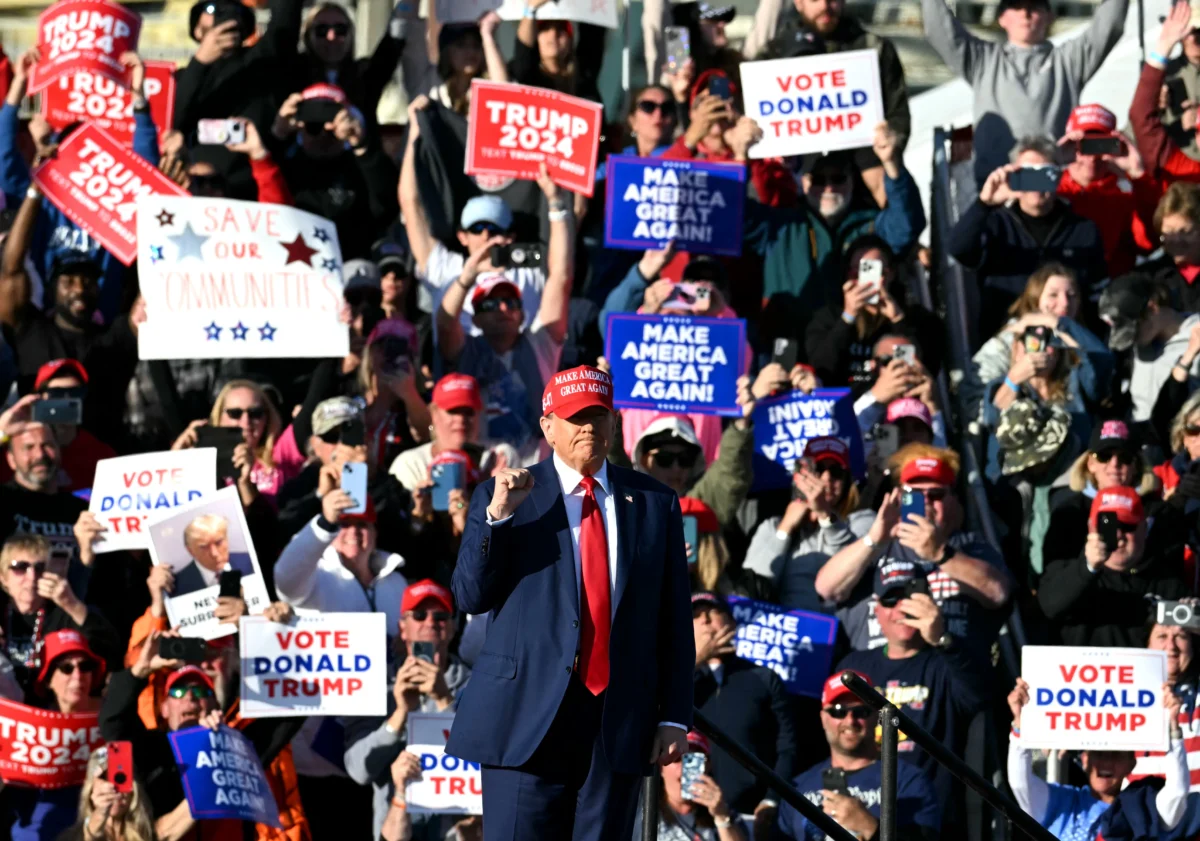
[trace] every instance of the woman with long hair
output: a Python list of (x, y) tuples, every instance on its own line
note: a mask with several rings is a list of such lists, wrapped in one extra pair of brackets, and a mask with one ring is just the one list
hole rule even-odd
[(336, 85), (345, 92), (351, 103), (362, 115), (367, 124), (373, 124), (379, 100), (386, 86), (391, 80), (401, 56), (404, 45), (404, 38), (394, 37), (390, 27), (384, 27), (383, 36), (370, 58), (354, 58), (355, 27), (351, 11), (342, 4), (323, 0), (307, 11), (302, 31), (302, 48), (300, 59), (305, 65), (305, 82), (297, 87), (319, 82)]
[(73, 826), (58, 836), (58, 841), (157, 841), (147, 804), (148, 800), (145, 790), (136, 779), (133, 783), (133, 790), (129, 793), (118, 792), (115, 785), (107, 780), (108, 755), (106, 746), (92, 752), (88, 762), (85, 779), (80, 793), (78, 818)]
[[(566, 20), (538, 20), (538, 11), (550, 0), (532, 0), (526, 6), (526, 13), (518, 25), (512, 61), (509, 66), (510, 79), (519, 84), (533, 85), (596, 101), (601, 101), (597, 83), (604, 51), (605, 29), (591, 24), (576, 24)], [(578, 44), (575, 38), (575, 26), (579, 27)]]

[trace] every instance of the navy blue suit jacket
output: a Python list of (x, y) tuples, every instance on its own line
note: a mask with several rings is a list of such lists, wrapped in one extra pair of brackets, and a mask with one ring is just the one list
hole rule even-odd
[[(205, 583), (196, 561), (194, 559), (176, 575), (174, 589), (170, 595), (176, 597), (185, 595), (205, 589), (209, 586)], [(255, 573), (248, 553), (230, 552), (229, 561), (230, 568), (242, 572), (244, 577)]]
[[(487, 636), (460, 700), (446, 752), (467, 760), (513, 768), (528, 761), (545, 736), (566, 692), (580, 639), (580, 612), (573, 548), (563, 496), (552, 458), (530, 467), (535, 486), (510, 520), (493, 528), (487, 524), (486, 510), (493, 496), (494, 479), (480, 485), (474, 493), (451, 586), (459, 608), (471, 614), (491, 612)], [(619, 773), (646, 773), (656, 724), (665, 720), (691, 727), (693, 673), (695, 660), (689, 589), (680, 504), (676, 493), (651, 477), (609, 464), (606, 471), (616, 507), (618, 551), (614, 616), (610, 636), (610, 675), (601, 724), (601, 740), (610, 766)]]

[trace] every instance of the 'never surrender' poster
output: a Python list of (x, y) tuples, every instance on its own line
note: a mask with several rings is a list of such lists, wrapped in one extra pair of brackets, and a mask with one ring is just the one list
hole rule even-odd
[(746, 115), (754, 119), (763, 132), (763, 138), (749, 150), (750, 157), (757, 159), (817, 153), (872, 146), (875, 126), (884, 119), (877, 51), (872, 49), (832, 53), (813, 56), (741, 63), (740, 68)]
[(605, 243), (607, 247), (639, 250), (664, 248), (671, 241), (680, 251), (732, 256), (740, 256), (743, 240), (742, 223), (745, 192), (745, 169), (744, 165), (610, 155), (607, 164), (607, 182)]
[(723, 319), (688, 316), (621, 314), (610, 315), (607, 322), (606, 357), (611, 365), (615, 408), (643, 408), (666, 412), (740, 416), (741, 408), (737, 403), (737, 379), (746, 369), (745, 321), (741, 319)]

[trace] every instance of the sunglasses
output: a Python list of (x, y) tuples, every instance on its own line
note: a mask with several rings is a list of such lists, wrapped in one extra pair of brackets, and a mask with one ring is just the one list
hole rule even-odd
[(168, 692), (169, 697), (175, 699), (182, 699), (189, 695), (194, 699), (198, 700), (215, 697), (212, 689), (200, 684), (192, 684), (185, 686), (173, 686)]
[(465, 230), (471, 234), (477, 235), (486, 233), (490, 236), (504, 235), (509, 232), (492, 222), (482, 221), (472, 224)]
[(55, 669), (60, 673), (66, 675), (71, 675), (78, 669), (83, 674), (89, 674), (94, 673), (97, 669), (97, 664), (93, 661), (87, 660), (76, 662), (65, 662), (56, 664)]
[(503, 307), (512, 311), (520, 311), (524, 308), (521, 299), (512, 297), (503, 298), (486, 298), (474, 307), (477, 313), (488, 313), (498, 311)]
[(823, 711), (832, 718), (840, 720), (849, 715), (857, 719), (861, 719), (865, 720), (869, 718), (872, 712), (871, 708), (865, 705), (843, 705), (839, 703), (823, 709)]
[(319, 23), (314, 26), (314, 32), (318, 38), (327, 38), (330, 33), (340, 38), (348, 36), (349, 30), (349, 25), (345, 23), (324, 24)]
[(815, 173), (811, 175), (811, 185), (816, 188), (822, 188), (826, 186), (841, 186), (845, 184), (849, 181), (849, 177), (843, 173), (825, 173), (817, 174)]
[(1200, 425), (1186, 425), (1184, 428), (1185, 435), (1191, 436), (1195, 436), (1200, 435)]
[(424, 622), (430, 615), (435, 623), (443, 623), (447, 622), (452, 618), (450, 613), (443, 611), (432, 611), (422, 608), (418, 608), (409, 612), (409, 616), (415, 621), (420, 622)]
[(932, 502), (939, 502), (944, 500), (950, 495), (950, 489), (943, 487), (917, 488), (904, 486), (903, 490), (907, 492), (918, 493), (922, 493), (927, 501)]
[(814, 466), (814, 471), (818, 476), (827, 472), (832, 480), (836, 481), (844, 480), (849, 476), (849, 472), (837, 462), (830, 460), (823, 460), (817, 462)]
[[(1119, 451), (1111, 451), (1107, 453), (1093, 453), (1094, 458), (1101, 463), (1108, 463), (1115, 459), (1121, 466), (1129, 466), (1133, 464), (1134, 460), (1134, 456), (1130, 453)], [(1200, 432), (1199, 428), (1196, 432)]]
[(246, 409), (238, 407), (226, 408), (223, 413), (230, 419), (234, 421), (238, 421), (242, 418), (243, 414), (247, 415), (250, 420), (254, 421), (261, 420), (266, 416), (266, 411), (264, 407), (259, 406)]
[(10, 563), (10, 569), (14, 574), (23, 575), (32, 568), (36, 576), (41, 576), (47, 571), (47, 564), (42, 562), (15, 561)]
[(668, 469), (674, 467), (677, 463), (681, 468), (689, 469), (694, 466), (700, 453), (693, 451), (679, 451), (675, 452), (667, 451), (659, 451), (653, 454), (653, 459), (656, 465), (662, 468)]
[(661, 112), (665, 115), (671, 115), (666, 102), (660, 102), (648, 100), (642, 100), (637, 103), (637, 109), (644, 114), (651, 115), (657, 112)]

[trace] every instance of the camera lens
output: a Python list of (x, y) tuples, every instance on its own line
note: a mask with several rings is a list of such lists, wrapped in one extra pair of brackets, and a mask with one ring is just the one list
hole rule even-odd
[(513, 248), (510, 253), (510, 259), (513, 264), (522, 264), (526, 262), (526, 253), (524, 249), (520, 248)]
[(113, 783), (119, 785), (123, 785), (126, 781), (127, 778), (125, 772), (117, 772), (114, 776)]
[(1172, 610), (1172, 619), (1177, 623), (1181, 625), (1188, 624), (1192, 618), (1192, 609), (1190, 605), (1184, 604), (1178, 604)]

